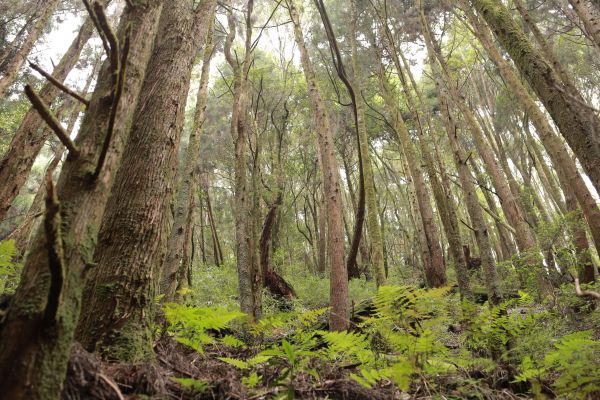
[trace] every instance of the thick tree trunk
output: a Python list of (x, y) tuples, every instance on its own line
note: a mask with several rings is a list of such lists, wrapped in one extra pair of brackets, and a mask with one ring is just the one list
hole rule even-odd
[(301, 29), (299, 14), (292, 0), (287, 0), (290, 16), (294, 26), (295, 39), (301, 54), (301, 60), (315, 116), (318, 144), (317, 148), (321, 155), (325, 199), (328, 222), (328, 234), (329, 254), (331, 266), (330, 285), (330, 303), (332, 308), (330, 315), (330, 329), (335, 330), (345, 330), (349, 327), (348, 282), (348, 274), (344, 258), (344, 243), (341, 189), (338, 164), (335, 155), (335, 150), (330, 121), (320, 90), (318, 86), (312, 64), (310, 60)]
[(130, 135), (123, 152), (122, 163), (117, 173), (100, 230), (94, 258), (96, 265), (91, 271), (86, 287), (87, 295), (82, 304), (82, 313), (77, 332), (78, 340), (90, 351), (96, 351), (106, 358), (123, 361), (136, 361), (153, 356), (151, 326), (153, 319), (161, 266), (165, 255), (169, 221), (166, 217), (173, 193), (180, 136), (183, 128), (184, 112), (193, 62), (199, 48), (203, 45), (215, 2), (204, 2), (199, 10), (194, 10), (193, 0), (178, 0), (166, 3), (161, 14), (156, 45), (150, 59), (140, 95), (140, 101), (135, 111)]
[[(117, 109), (111, 148), (106, 157), (100, 176), (95, 181), (91, 178), (103, 146), (108, 124), (111, 104), (106, 101), (113, 89), (113, 73), (107, 61), (101, 70), (97, 85), (75, 143), (80, 153), (65, 162), (56, 189), (61, 205), (62, 222), (63, 268), (68, 274), (51, 273), (46, 236), (43, 229), (39, 229), (25, 263), (21, 280), (0, 332), (0, 391), (4, 397), (16, 400), (53, 400), (59, 398), (66, 371), (71, 342), (79, 315), (85, 270), (93, 264), (92, 256), (99, 226), (117, 167), (120, 161), (119, 155), (127, 135), (127, 131), (138, 97), (156, 31), (161, 2), (132, 1), (125, 11), (117, 35), (121, 43), (124, 39), (126, 28), (130, 27), (130, 44), (126, 70), (125, 86)], [(45, 316), (49, 300), (54, 305), (58, 300), (58, 308), (51, 322)], [(61, 275), (64, 279), (61, 286), (56, 284)], [(56, 283), (51, 291), (51, 279)]]
[(521, 28), (513, 19), (508, 9), (500, 2), (488, 0), (471, 0), (471, 4), (479, 11), (491, 28), (499, 41), (511, 56), (520, 72), (525, 77), (552, 117), (562, 134), (581, 162), (596, 189), (600, 191), (600, 119), (589, 109), (580, 93), (570, 84), (561, 80), (548, 60), (536, 49), (532, 45)]
[(28, 33), (26, 38), (16, 54), (5, 67), (3, 71), (3, 76), (0, 80), (0, 98), (5, 98), (6, 95), (9, 88), (17, 78), (20, 69), (35, 44), (42, 34), (52, 15), (60, 2), (60, 0), (50, 0), (43, 3), (42, 9), (39, 13), (39, 16), (35, 24)]
[[(45, 123), (33, 107), (28, 110), (13, 137), (7, 151), (0, 162), (0, 182), (4, 182), (0, 187), (0, 221), (4, 218), (13, 201), (26, 181), (36, 158), (51, 133), (50, 129), (42, 129)], [(89, 16), (85, 21), (76, 37), (53, 71), (52, 76), (62, 83), (79, 60), (80, 53), (94, 31), (94, 26)], [(39, 93), (40, 98), (47, 104), (53, 103), (60, 92), (58, 88), (48, 81)], [(100, 3), (107, 4), (108, 0)]]
[(183, 170), (181, 174), (181, 181), (176, 200), (174, 222), (167, 247), (168, 253), (162, 268), (160, 289), (166, 300), (173, 300), (178, 289), (186, 283), (185, 275), (189, 262), (189, 245), (191, 238), (193, 214), (199, 185), (200, 153), (201, 136), (205, 119), (205, 111), (207, 102), (210, 64), (215, 49), (212, 43), (212, 21), (206, 21), (209, 25), (206, 43), (204, 47), (204, 53), (200, 83), (198, 91), (192, 129), (190, 134), (184, 162)]

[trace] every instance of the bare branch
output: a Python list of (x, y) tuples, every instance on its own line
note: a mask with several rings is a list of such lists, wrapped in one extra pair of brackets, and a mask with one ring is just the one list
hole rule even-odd
[(575, 284), (576, 295), (579, 297), (590, 297), (600, 301), (600, 293), (594, 291), (582, 290), (580, 284), (579, 279), (580, 278), (576, 277), (574, 278)]
[(39, 66), (33, 62), (29, 61), (30, 67), (39, 73), (44, 77), (51, 83), (59, 89), (70, 96), (74, 98), (86, 106), (86, 108), (89, 107), (89, 101), (71, 89), (67, 87), (55, 78), (52, 75), (45, 71)]
[(73, 158), (78, 156), (79, 152), (67, 133), (56, 118), (49, 109), (47, 105), (45, 105), (43, 101), (31, 87), (30, 85), (25, 85), (25, 93), (32, 105), (40, 115), (42, 118), (54, 132), (58, 138), (69, 151), (69, 157)]

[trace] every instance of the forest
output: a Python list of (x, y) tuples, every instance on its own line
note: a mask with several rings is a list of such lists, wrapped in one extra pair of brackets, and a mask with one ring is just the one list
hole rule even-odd
[(600, 0), (0, 0), (0, 398), (8, 400), (165, 399), (600, 399)]

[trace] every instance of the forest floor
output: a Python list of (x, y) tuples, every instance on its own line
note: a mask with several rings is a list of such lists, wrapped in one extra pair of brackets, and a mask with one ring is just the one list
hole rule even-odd
[[(103, 399), (107, 400), (138, 399), (266, 399), (270, 398), (339, 399), (411, 399), (411, 395), (401, 392), (390, 383), (382, 383), (370, 389), (365, 388), (349, 378), (349, 369), (332, 367), (323, 375), (320, 383), (316, 386), (314, 380), (306, 374), (298, 374), (293, 381), (293, 398), (286, 387), (268, 385), (276, 381), (281, 371), (273, 367), (264, 371), (263, 387), (256, 387), (250, 392), (242, 382), (242, 372), (231, 365), (218, 361), (217, 357), (241, 357), (243, 350), (234, 353), (227, 351), (221, 346), (208, 347), (203, 356), (166, 336), (155, 344), (156, 362), (135, 364), (114, 364), (103, 362), (95, 355), (86, 351), (78, 344), (73, 345), (63, 396), (63, 400)], [(200, 393), (177, 382), (172, 378), (189, 378), (209, 383), (208, 388)]]

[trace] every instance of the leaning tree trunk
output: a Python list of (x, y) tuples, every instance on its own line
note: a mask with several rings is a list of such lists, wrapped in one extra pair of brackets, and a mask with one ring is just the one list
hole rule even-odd
[[(24, 117), (0, 163), (0, 179), (3, 183), (0, 187), (0, 221), (4, 218), (10, 206), (27, 180), (34, 162), (50, 133), (49, 129), (42, 129), (44, 122), (38, 113), (34, 108), (30, 108)], [(88, 17), (68, 49), (54, 69), (52, 75), (56, 80), (63, 82), (79, 60), (80, 53), (94, 31), (94, 25), (89, 17)], [(58, 88), (48, 81), (39, 93), (40, 97), (44, 102), (49, 104), (53, 103), (60, 92)], [(103, 5), (109, 1), (102, 1)]]
[(511, 190), (502, 169), (501, 169), (490, 145), (485, 139), (484, 134), (475, 117), (472, 110), (467, 104), (458, 89), (456, 80), (452, 77), (438, 44), (430, 33), (428, 22), (423, 19), (423, 32), (427, 35), (426, 40), (431, 52), (436, 58), (440, 66), (439, 70), (447, 84), (451, 100), (459, 109), (474, 140), (479, 154), (484, 162), (485, 167), (501, 200), (501, 205), (505, 215), (514, 229), (518, 247), (521, 252), (526, 252), (535, 247), (536, 243), (534, 233), (525, 219), (523, 211)]
[(183, 167), (182, 178), (175, 206), (175, 214), (173, 226), (167, 247), (168, 253), (162, 268), (161, 283), (161, 292), (169, 302), (174, 299), (177, 291), (186, 282), (185, 275), (189, 261), (189, 244), (191, 240), (192, 224), (192, 216), (199, 186), (200, 152), (201, 136), (205, 119), (205, 111), (207, 103), (209, 76), (211, 60), (215, 50), (212, 41), (212, 21), (208, 21), (209, 24), (206, 43), (204, 47), (204, 52), (200, 84), (198, 91), (192, 129), (190, 134)]
[(330, 120), (316, 78), (312, 63), (309, 56), (301, 29), (298, 11), (293, 0), (287, 0), (291, 20), (294, 26), (295, 39), (301, 54), (301, 61), (315, 117), (318, 143), (317, 150), (321, 155), (324, 192), (328, 222), (328, 234), (329, 256), (331, 264), (330, 293), (330, 303), (332, 308), (330, 315), (330, 329), (335, 330), (345, 330), (349, 327), (348, 280), (348, 273), (344, 259), (344, 236), (343, 232), (342, 199), (338, 164), (335, 155), (335, 149)]
[(203, 2), (198, 10), (194, 10), (194, 2), (190, 0), (177, 0), (165, 4), (160, 19), (157, 44), (150, 59), (140, 95), (141, 100), (134, 115), (130, 136), (123, 152), (121, 168), (116, 173), (115, 181), (101, 225), (94, 257), (96, 264), (88, 279), (77, 336), (86, 349), (100, 353), (104, 358), (125, 361), (135, 361), (153, 356), (152, 339), (152, 326), (161, 267), (166, 253), (168, 210), (173, 193), (180, 136), (183, 128), (184, 112), (194, 58), (206, 37), (208, 22), (213, 17), (214, 1)]
[(439, 287), (444, 286), (447, 282), (443, 253), (440, 243), (439, 233), (436, 225), (433, 211), (420, 162), (417, 155), (416, 149), (410, 137), (409, 133), (398, 106), (392, 93), (382, 65), (381, 65), (379, 75), (381, 94), (384, 99), (387, 108), (392, 117), (393, 126), (404, 152), (410, 172), (412, 178), (414, 183), (415, 191), (423, 226), (423, 230), (426, 240), (428, 258), (429, 262), (424, 262), (424, 267), (427, 284), (431, 287)]
[(583, 25), (587, 34), (588, 34), (595, 47), (600, 50), (600, 14), (597, 9), (593, 9), (589, 3), (589, 1), (583, 0), (567, 0), (571, 5), (577, 14)]
[(465, 2), (463, 7), (471, 23), (475, 29), (475, 33), (493, 61), (497, 66), (501, 75), (521, 106), (528, 114), (556, 170), (562, 187), (566, 190), (571, 190), (577, 199), (589, 226), (597, 249), (600, 249), (600, 211), (592, 194), (585, 183), (578, 170), (574, 161), (570, 158), (567, 150), (545, 116), (521, 82), (514, 71), (507, 63), (493, 44), (489, 31), (468, 8)]
[[(126, 84), (118, 102), (106, 101), (112, 97), (114, 70), (108, 60), (100, 71), (97, 85), (75, 142), (78, 152), (70, 155), (63, 167), (56, 189), (62, 215), (61, 236), (49, 243), (43, 229), (38, 230), (24, 265), (23, 274), (0, 333), (0, 391), (4, 397), (14, 400), (53, 400), (59, 398), (66, 371), (70, 348), (80, 309), (85, 271), (94, 264), (92, 258), (99, 226), (120, 158), (120, 153), (127, 135), (127, 131), (139, 93), (158, 24), (158, 16), (162, 6), (162, 2), (130, 1), (123, 14), (117, 37), (123, 43), (125, 32), (129, 31), (130, 43), (125, 72)], [(111, 148), (103, 151), (110, 115), (116, 115)], [(62, 257), (49, 260), (49, 251), (62, 248)], [(96, 168), (101, 154), (106, 156), (100, 169)], [(113, 49), (119, 57), (123, 48)], [(100, 172), (94, 180), (94, 171)]]
[(548, 60), (530, 43), (522, 29), (512, 17), (509, 10), (500, 2), (489, 0), (470, 0), (472, 4), (481, 14), (493, 31), (498, 40), (511, 56), (520, 72), (527, 80), (554, 120), (566, 140), (577, 156), (596, 189), (600, 191), (600, 119), (586, 104), (581, 94), (570, 85), (561, 80)]
[(44, 2), (38, 18), (35, 24), (29, 32), (25, 40), (18, 51), (15, 56), (4, 69), (4, 76), (0, 80), (0, 98), (5, 98), (6, 95), (9, 88), (17, 78), (20, 69), (35, 44), (42, 34), (52, 15), (60, 2), (60, 0), (51, 0)]

